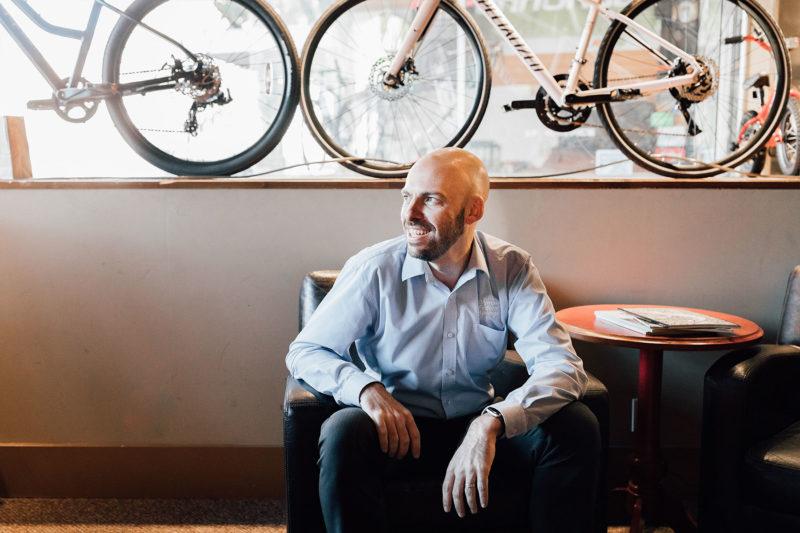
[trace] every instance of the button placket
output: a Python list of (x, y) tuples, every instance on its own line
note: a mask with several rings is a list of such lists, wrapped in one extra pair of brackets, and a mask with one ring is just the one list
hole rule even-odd
[(456, 380), (455, 374), (458, 344), (457, 339), (457, 308), (455, 294), (453, 293), (448, 297), (445, 307), (444, 313), (442, 373), (442, 398), (445, 410), (448, 415), (453, 405), (451, 391), (454, 387)]

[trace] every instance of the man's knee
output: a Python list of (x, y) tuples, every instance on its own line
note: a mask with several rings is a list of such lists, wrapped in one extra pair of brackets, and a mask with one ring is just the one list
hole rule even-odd
[(360, 408), (351, 407), (336, 411), (322, 424), (319, 441), (320, 459), (320, 464), (333, 462), (347, 461), (349, 457), (362, 455), (367, 452), (369, 448), (377, 446), (378, 441), (377, 432), (373, 422)]
[(530, 433), (531, 440), (527, 441), (531, 447), (530, 451), (537, 465), (557, 464), (566, 461), (572, 462), (576, 461), (588, 465), (595, 465), (600, 457), (601, 440), (599, 424), (596, 417), (586, 405), (576, 401), (563, 407)]
[(568, 445), (578, 451), (591, 455), (595, 455), (600, 451), (601, 439), (599, 423), (593, 412), (582, 402), (577, 401), (569, 404), (553, 415), (548, 428), (560, 444)]

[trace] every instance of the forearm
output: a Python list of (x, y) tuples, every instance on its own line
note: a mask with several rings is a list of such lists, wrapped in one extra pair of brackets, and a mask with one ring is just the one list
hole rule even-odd
[(354, 364), (332, 351), (316, 345), (295, 341), (291, 346), (286, 358), (286, 364), (291, 375), (306, 382), (320, 392), (333, 396), (338, 403), (355, 406), (359, 406), (359, 396), (364, 387), (377, 380), (365, 373)]

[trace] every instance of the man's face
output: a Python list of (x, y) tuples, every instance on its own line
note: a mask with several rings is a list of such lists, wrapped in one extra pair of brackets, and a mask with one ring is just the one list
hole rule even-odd
[(402, 191), (403, 202), (401, 212), (401, 218), (405, 232), (409, 255), (427, 261), (433, 261), (445, 254), (458, 239), (464, 234), (466, 205), (463, 191), (459, 191), (457, 187), (449, 185), (455, 180), (448, 181), (445, 175), (438, 171), (435, 165), (427, 165), (421, 168), (413, 168), (407, 179), (406, 184)]

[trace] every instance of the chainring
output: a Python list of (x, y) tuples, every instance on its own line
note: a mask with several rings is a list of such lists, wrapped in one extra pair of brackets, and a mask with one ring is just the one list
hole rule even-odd
[[(572, 131), (585, 124), (591, 114), (592, 106), (559, 106), (549, 95), (543, 87), (540, 87), (535, 98), (535, 109), (538, 117), (543, 124), (550, 129), (559, 132), (567, 132)], [(568, 78), (568, 74), (563, 73), (555, 76), (555, 79), (561, 87), (564, 87)], [(588, 85), (582, 81), (578, 81), (578, 88), (581, 90), (589, 90)]]
[[(72, 102), (60, 102), (58, 98), (54, 95), (53, 100), (53, 108), (57, 115), (66, 121), (73, 123), (82, 123), (87, 121), (94, 116), (99, 107), (99, 101), (95, 99), (79, 100)], [(78, 82), (77, 88), (84, 88), (89, 86), (90, 82), (84, 78), (80, 78)], [(65, 85), (70, 79), (65, 77), (62, 81)]]

